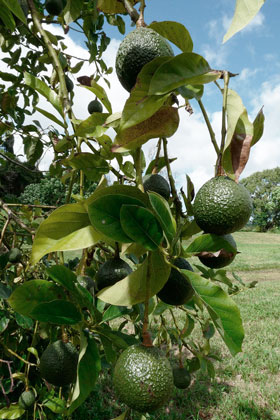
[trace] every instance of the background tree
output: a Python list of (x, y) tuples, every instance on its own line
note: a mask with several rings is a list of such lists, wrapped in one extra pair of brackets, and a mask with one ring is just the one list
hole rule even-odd
[(259, 172), (254, 173), (248, 177), (241, 180), (241, 182), (249, 191), (253, 200), (253, 212), (251, 218), (252, 224), (258, 227), (262, 232), (279, 226), (279, 208), (277, 205), (277, 200), (279, 200), (280, 172), (280, 168), (278, 167), (273, 169), (269, 169)]

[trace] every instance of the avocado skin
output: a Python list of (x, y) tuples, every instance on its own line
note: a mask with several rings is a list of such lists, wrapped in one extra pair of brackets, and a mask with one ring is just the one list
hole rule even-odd
[(165, 178), (158, 174), (152, 174), (144, 177), (143, 182), (144, 192), (150, 191), (155, 192), (159, 194), (167, 200), (169, 199), (170, 195), (170, 188), (168, 183)]
[(174, 387), (172, 369), (167, 358), (163, 356), (158, 348), (154, 347), (147, 347), (141, 344), (137, 344), (127, 348), (121, 355), (116, 363), (113, 375), (113, 383), (116, 394), (120, 400), (131, 408), (143, 413), (148, 412), (152, 412), (168, 402)]
[(175, 387), (179, 389), (185, 389), (190, 385), (191, 381), (191, 376), (188, 370), (182, 367), (174, 367), (173, 370), (173, 379)]
[(74, 87), (74, 83), (73, 82), (69, 77), (69, 76), (66, 75), (65, 77), (65, 81), (67, 90), (69, 93), (73, 91)]
[(65, 386), (75, 381), (77, 372), (78, 354), (77, 350), (73, 344), (69, 342), (66, 343), (61, 340), (57, 340), (56, 342), (49, 344), (43, 353), (40, 360), (40, 372), (42, 377), (48, 382), (53, 385), (58, 386)]
[(66, 4), (66, 2), (62, 0), (46, 0), (45, 4), (45, 8), (50, 15), (56, 16), (60, 15)]
[(121, 43), (117, 53), (115, 66), (116, 68), (116, 72), (120, 82), (125, 89), (130, 92), (136, 82), (136, 79), (143, 66), (157, 57), (166, 56), (172, 56), (174, 55), (171, 47), (164, 37), (163, 37), (151, 28), (141, 27), (129, 33)]
[[(237, 254), (232, 254), (228, 252), (223, 252), (218, 256), (216, 257), (211, 253), (206, 254), (202, 256), (199, 256), (199, 260), (207, 267), (216, 269), (218, 268), (222, 268), (229, 265), (234, 259), (236, 255)], [(235, 248), (237, 247), (236, 243), (232, 235), (230, 234), (226, 234), (228, 235), (220, 235), (224, 238), (223, 239), (227, 241)]]
[(27, 390), (29, 391), (24, 391), (20, 396), (18, 402), (19, 406), (22, 408), (26, 410), (33, 406), (35, 401), (35, 395), (33, 391), (31, 390)]
[(92, 101), (91, 101), (88, 106), (88, 112), (91, 114), (95, 112), (97, 112), (102, 113), (103, 107), (101, 103), (96, 99)]
[(9, 262), (13, 263), (17, 263), (21, 261), (20, 260), (22, 256), (22, 255), (21, 251), (17, 248), (14, 248), (9, 251), (9, 257), (8, 255), (9, 261)]
[(96, 274), (96, 278), (98, 290), (100, 290), (106, 287), (114, 285), (117, 282), (129, 275), (132, 271), (131, 267), (123, 260), (119, 258), (111, 258), (101, 265), (97, 273)]
[(249, 220), (252, 210), (252, 201), (249, 193), (244, 186), (236, 183), (228, 177), (224, 176), (219, 176), (212, 178), (203, 185), (198, 192), (194, 201), (193, 208), (195, 221), (202, 230), (207, 233), (213, 233), (219, 235), (223, 235), (234, 232), (242, 228)]
[[(156, 295), (165, 303), (176, 306), (185, 304), (193, 297), (194, 291), (192, 287), (185, 277), (177, 270), (172, 267), (169, 277), (167, 281), (163, 287)], [(178, 268), (193, 271), (191, 266), (188, 261), (180, 257), (175, 260), (173, 264)]]

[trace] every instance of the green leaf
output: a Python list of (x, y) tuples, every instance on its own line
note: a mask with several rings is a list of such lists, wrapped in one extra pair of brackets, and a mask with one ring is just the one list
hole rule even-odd
[(110, 305), (103, 315), (102, 322), (106, 322), (117, 318), (125, 315), (131, 312), (131, 310), (122, 306), (120, 306)]
[(30, 87), (34, 89), (43, 96), (47, 99), (47, 101), (51, 103), (54, 107), (60, 114), (63, 118), (63, 111), (61, 102), (59, 97), (56, 92), (49, 87), (41, 80), (30, 74), (26, 72), (24, 74), (25, 83)]
[(76, 292), (75, 283), (77, 282), (77, 278), (76, 276), (70, 269), (63, 265), (55, 265), (51, 267), (46, 269), (46, 272), (52, 280), (65, 287), (68, 291), (72, 292)]
[(51, 395), (50, 394), (43, 402), (43, 406), (47, 407), (48, 408), (54, 413), (58, 414), (62, 414), (65, 410), (66, 409), (66, 405), (65, 401)]
[[(124, 231), (121, 225), (120, 214), (122, 206), (127, 204), (140, 206), (144, 206), (142, 199), (143, 194), (138, 190), (141, 194), (141, 202), (138, 198), (139, 194), (138, 193), (133, 196), (135, 192), (136, 188), (127, 186), (127, 188), (123, 188), (117, 189), (113, 187), (102, 190), (103, 192), (100, 197), (98, 197), (89, 205), (88, 210), (89, 218), (94, 228), (101, 233), (114, 240), (126, 243), (128, 242), (132, 242), (132, 240)], [(131, 195), (129, 195), (130, 191)]]
[(63, 128), (65, 128), (65, 124), (61, 121), (54, 115), (45, 110), (38, 107), (35, 107), (36, 110), (49, 119), (55, 123), (59, 125)]
[(103, 346), (104, 351), (106, 359), (109, 364), (115, 364), (117, 357), (117, 352), (114, 350), (112, 341), (106, 337), (102, 335), (100, 335), (100, 339)]
[(41, 140), (37, 137), (25, 137), (23, 142), (24, 144), (24, 152), (30, 165), (35, 165), (35, 163), (39, 160), (43, 153), (44, 147), (44, 146)]
[(86, 248), (93, 245), (100, 240), (100, 236), (93, 228), (90, 223), (85, 207), (82, 203), (75, 203), (62, 206), (54, 211), (47, 219), (42, 222), (35, 236), (32, 249), (31, 258), (31, 264), (34, 264), (39, 261), (41, 257), (51, 252), (58, 251), (74, 250)]
[(104, 289), (98, 293), (98, 298), (105, 302), (109, 303), (113, 305), (129, 306), (145, 301), (147, 282), (146, 280), (148, 273), (150, 277), (149, 296), (152, 297), (165, 285), (170, 273), (170, 265), (166, 263), (165, 259), (159, 251), (153, 251), (148, 259), (148, 256), (145, 260), (137, 269), (124, 279), (118, 282), (114, 285)]
[(9, 10), (21, 21), (26, 24), (27, 23), (25, 15), (20, 5), (20, 2), (17, 0), (2, 0), (2, 1)]
[[(153, 159), (150, 163), (145, 173), (145, 175), (152, 174), (152, 172), (155, 167), (157, 168), (157, 172), (160, 172), (166, 165), (166, 161), (165, 157), (161, 157), (157, 159)], [(169, 159), (169, 163), (171, 163), (176, 160), (178, 159), (176, 158), (171, 158), (173, 159)]]
[(190, 100), (194, 98), (199, 101), (202, 97), (204, 92), (204, 86), (202, 85), (189, 85), (188, 83), (188, 85), (178, 88), (179, 93), (185, 98), (185, 99)]
[(236, 0), (236, 4), (234, 16), (230, 26), (228, 30), (223, 39), (223, 44), (228, 40), (235, 34), (241, 30), (254, 18), (261, 8), (265, 2), (265, 0)]
[(151, 116), (151, 117), (144, 121), (127, 129), (120, 131), (117, 135), (114, 142), (115, 146), (111, 149), (115, 152), (124, 152), (128, 150), (132, 150), (142, 145), (152, 138), (163, 137), (171, 137), (177, 130), (179, 123), (179, 117), (178, 108), (170, 106), (164, 106)]
[[(112, 419), (113, 420), (124, 420), (126, 419), (128, 414), (130, 410), (128, 408), (126, 411), (116, 418)], [(145, 418), (143, 415), (144, 419), (145, 419)]]
[(99, 329), (98, 332), (101, 337), (102, 335), (106, 337), (111, 341), (114, 346), (119, 348), (120, 349), (125, 349), (129, 346), (138, 343), (138, 341), (134, 336), (127, 334), (123, 333), (119, 331), (112, 330), (106, 326), (106, 328)]
[[(115, 0), (98, 0), (97, 5), (98, 10), (100, 10), (104, 13), (113, 14), (123, 14), (127, 13), (126, 9), (122, 3)], [(129, 2), (132, 6), (140, 1), (138, 0), (130, 0)]]
[(188, 253), (211, 252), (215, 252), (224, 249), (227, 251), (235, 254), (237, 251), (229, 242), (221, 237), (221, 236), (213, 234), (203, 234), (198, 237), (187, 247), (186, 252)]
[(95, 182), (99, 181), (102, 175), (108, 173), (109, 169), (108, 163), (104, 159), (97, 155), (91, 153), (83, 152), (84, 153), (79, 153), (67, 160), (67, 162), (71, 167), (75, 169), (82, 170), (87, 178), (91, 181)]
[(149, 192), (148, 194), (151, 205), (158, 219), (166, 237), (167, 241), (171, 244), (176, 234), (176, 223), (173, 217), (169, 206), (166, 200), (158, 194), (154, 192)]
[(4, 316), (3, 315), (0, 319), (0, 333), (4, 332), (8, 325), (10, 321), (10, 319)]
[(22, 315), (16, 312), (15, 311), (15, 316), (16, 322), (19, 326), (25, 329), (31, 329), (33, 326), (33, 320), (29, 317)]
[(13, 15), (7, 7), (3, 4), (2, 0), (0, 2), (0, 18), (8, 29), (12, 31), (14, 30), (16, 25), (15, 22)]
[(94, 113), (91, 115), (85, 120), (80, 123), (76, 129), (76, 135), (82, 137), (88, 136), (91, 137), (100, 137), (106, 132), (107, 128), (105, 125), (106, 120), (110, 114), (106, 113)]
[(51, 282), (44, 280), (30, 280), (16, 288), (11, 295), (8, 300), (9, 305), (17, 312), (25, 316), (29, 316), (33, 310), (38, 304), (52, 301), (60, 298), (64, 296), (64, 292), (63, 289)]
[(184, 226), (182, 230), (181, 236), (183, 239), (187, 239), (196, 234), (202, 231), (201, 230), (201, 229), (193, 219), (191, 222), (187, 221)]
[(45, 322), (62, 325), (70, 325), (75, 324), (81, 321), (82, 317), (80, 312), (75, 305), (71, 302), (62, 299), (58, 299), (50, 302), (41, 303), (34, 308), (30, 314), (31, 317), (41, 322)]
[(261, 107), (261, 109), (258, 113), (253, 123), (254, 132), (252, 141), (251, 146), (251, 147), (257, 143), (259, 141), (263, 134), (264, 128), (264, 122), (265, 118), (263, 113), (263, 109)]
[(21, 417), (25, 412), (26, 411), (17, 404), (15, 405), (11, 405), (8, 409), (7, 407), (0, 409), (0, 416), (1, 420), (8, 419), (12, 420)]
[(91, 82), (91, 86), (89, 87), (90, 86), (80, 85), (83, 87), (89, 90), (97, 96), (104, 105), (110, 114), (112, 113), (112, 109), (111, 104), (109, 100), (106, 92), (104, 88), (96, 83), (93, 79)]
[(11, 289), (4, 285), (0, 282), (0, 299), (8, 299), (10, 296), (12, 292)]
[(160, 22), (154, 22), (148, 26), (173, 43), (180, 49), (184, 52), (192, 52), (193, 46), (193, 42), (188, 30), (186, 29), (184, 25), (178, 22), (172, 21), (164, 21)]
[(163, 238), (163, 234), (162, 229), (159, 223), (156, 218), (151, 211), (145, 208), (141, 207), (137, 205), (130, 204), (122, 205), (120, 212), (120, 220), (121, 226), (123, 230), (131, 240), (136, 242), (143, 246), (147, 249), (152, 251), (158, 248)]
[(143, 67), (138, 75), (135, 87), (132, 89), (131, 93), (124, 106), (120, 123), (120, 130), (125, 130), (142, 122), (149, 118), (159, 110), (167, 99), (169, 94), (160, 96), (156, 95), (149, 96), (148, 94), (151, 79), (157, 69), (164, 63), (170, 60), (172, 57), (159, 57), (144, 65)]
[(66, 25), (68, 25), (72, 22), (79, 18), (81, 14), (81, 10), (83, 9), (83, 0), (77, 0), (73, 1), (67, 1), (66, 7), (64, 9), (63, 14), (64, 20)]
[(244, 332), (239, 309), (236, 304), (228, 294), (221, 288), (209, 280), (206, 279), (195, 273), (188, 270), (181, 270), (181, 271), (191, 283), (196, 293), (201, 299), (208, 311), (216, 328), (233, 356), (242, 351), (241, 347), (244, 337)]
[(166, 63), (162, 64), (155, 73), (150, 83), (149, 95), (162, 95), (172, 91), (178, 88), (189, 84), (194, 85), (198, 85), (212, 82), (220, 77), (220, 73), (211, 69), (207, 61), (200, 55), (193, 53), (182, 53), (172, 58)]
[(77, 379), (68, 411), (68, 414), (71, 414), (75, 409), (81, 405), (92, 391), (94, 389), (97, 378), (101, 369), (101, 363), (97, 345), (96, 344), (95, 339), (91, 336), (85, 336), (82, 332), (80, 342), (80, 349), (79, 358)]

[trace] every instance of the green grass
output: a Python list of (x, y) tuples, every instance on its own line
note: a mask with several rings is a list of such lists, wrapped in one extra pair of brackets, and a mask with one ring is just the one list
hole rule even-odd
[[(280, 347), (279, 343), (280, 331), (279, 315), (280, 311), (280, 260), (279, 255), (280, 235), (249, 232), (240, 232), (234, 235), (240, 252), (235, 261), (229, 268), (235, 270), (246, 283), (256, 279), (259, 283), (256, 287), (234, 297), (241, 311), (245, 333), (245, 339), (243, 345), (243, 352), (232, 357), (217, 332), (211, 341), (216, 354), (221, 357), (222, 362), (215, 362), (216, 376), (211, 382), (208, 377), (202, 373), (193, 374), (191, 386), (186, 390), (176, 390), (169, 403), (163, 408), (146, 418), (154, 420), (280, 420), (279, 390), (280, 386)], [(111, 371), (104, 369), (95, 390), (85, 404), (74, 413), (72, 420), (109, 420), (117, 417), (126, 409), (117, 403), (111, 383)], [(130, 418), (134, 420), (140, 420), (141, 416), (135, 413)]]

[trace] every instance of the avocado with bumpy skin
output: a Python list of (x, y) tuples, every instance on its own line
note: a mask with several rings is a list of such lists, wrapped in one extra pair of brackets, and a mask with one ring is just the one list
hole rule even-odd
[[(188, 302), (194, 296), (194, 291), (191, 285), (185, 277), (176, 269), (172, 267), (169, 277), (167, 281), (163, 287), (156, 295), (165, 303), (176, 306), (182, 305)], [(191, 266), (188, 261), (180, 257), (175, 260), (173, 264), (178, 268), (193, 271)]]
[(35, 401), (35, 395), (33, 391), (31, 390), (27, 390), (29, 391), (24, 391), (20, 396), (18, 402), (19, 406), (24, 409), (27, 410), (34, 405)]
[(103, 107), (101, 103), (96, 99), (92, 101), (91, 101), (88, 106), (88, 112), (91, 114), (96, 112), (101, 113), (102, 113)]
[(116, 72), (120, 82), (127, 91), (130, 91), (136, 83), (136, 79), (143, 66), (157, 57), (168, 56), (172, 57), (174, 55), (172, 49), (167, 40), (151, 28), (143, 27), (139, 27), (134, 30), (125, 37), (119, 47), (116, 58)]
[(167, 200), (169, 199), (170, 195), (170, 189), (169, 184), (166, 180), (165, 178), (158, 174), (152, 174), (150, 175), (146, 175), (143, 179), (143, 184), (144, 190), (145, 192), (150, 191), (155, 192), (159, 194)]
[(236, 231), (242, 228), (249, 220), (252, 210), (252, 201), (249, 193), (243, 185), (238, 184), (226, 176), (217, 176), (206, 182), (200, 189), (196, 195), (193, 206), (194, 217), (198, 226), (207, 233), (213, 233), (219, 235), (225, 235)]
[(61, 340), (57, 340), (56, 342), (49, 344), (43, 353), (40, 359), (40, 372), (42, 377), (48, 382), (53, 385), (58, 386), (66, 386), (75, 381), (77, 372), (78, 354), (76, 347), (72, 343), (68, 342), (66, 343)]
[[(219, 254), (220, 255), (215, 255), (215, 253), (208, 252), (204, 252), (199, 255), (199, 260), (207, 267), (216, 269), (218, 268), (222, 268), (229, 265), (234, 259), (237, 253), (233, 253), (222, 249)], [(220, 236), (236, 249), (236, 243), (232, 235), (230, 234), (226, 235)]]
[(185, 389), (190, 385), (191, 381), (191, 376), (189, 372), (186, 368), (182, 367), (174, 367), (173, 370), (173, 379), (175, 387), (179, 389)]
[(100, 290), (106, 287), (114, 285), (117, 282), (123, 279), (131, 273), (132, 271), (131, 267), (123, 260), (120, 258), (111, 258), (101, 265), (97, 273), (96, 274), (96, 278), (98, 290)]
[(22, 256), (22, 252), (17, 248), (14, 248), (9, 251), (8, 259), (9, 258), (9, 263), (16, 263), (20, 262)]
[(66, 4), (67, 3), (63, 0), (46, 0), (45, 4), (45, 8), (50, 15), (56, 16), (60, 15)]
[(119, 399), (129, 407), (143, 413), (148, 412), (152, 412), (166, 404), (174, 388), (173, 381), (173, 377), (171, 365), (166, 357), (162, 355), (159, 349), (155, 347), (148, 347), (141, 344), (136, 344), (125, 349), (117, 361), (114, 369), (113, 378), (113, 383), (116, 394)]

